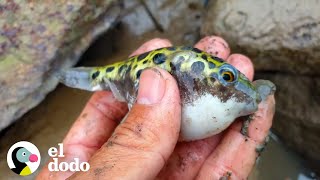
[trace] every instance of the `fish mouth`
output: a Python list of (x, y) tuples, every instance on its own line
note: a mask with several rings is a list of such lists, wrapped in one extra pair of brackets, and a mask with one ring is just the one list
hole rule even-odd
[(247, 105), (245, 109), (242, 114), (243, 115), (247, 115), (255, 113), (258, 109), (258, 105), (263, 101), (270, 95), (275, 93), (276, 89), (276, 87), (271, 81), (265, 80), (257, 80), (253, 82), (252, 83), (251, 87), (247, 88), (246, 91), (244, 91), (246, 95), (247, 95), (252, 99), (250, 100), (249, 100)]
[(253, 82), (253, 84), (257, 91), (257, 101), (258, 105), (261, 101), (263, 101), (270, 95), (274, 94), (276, 90), (276, 88), (275, 84), (268, 80), (257, 80)]

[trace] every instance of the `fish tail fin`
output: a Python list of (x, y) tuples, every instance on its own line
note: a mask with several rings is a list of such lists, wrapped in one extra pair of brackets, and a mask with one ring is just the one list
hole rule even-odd
[(95, 68), (93, 67), (75, 67), (77, 68), (72, 68), (65, 70), (60, 71), (57, 75), (57, 77), (61, 83), (62, 83), (69, 87), (81, 89), (90, 91), (107, 90), (110, 88), (106, 87), (105, 86), (105, 85), (102, 86), (103, 83), (93, 83), (92, 74), (92, 73)]
[(124, 102), (126, 101), (126, 97), (123, 91), (111, 80), (109, 79), (112, 79), (112, 74), (114, 77), (114, 74), (110, 73), (103, 73), (101, 72), (106, 72), (105, 68), (109, 68), (107, 67), (99, 67), (101, 68), (95, 67), (78, 67), (76, 68), (72, 68), (65, 70), (60, 71), (56, 76), (58, 77), (59, 81), (69, 87), (76, 88), (89, 91), (110, 90), (118, 101), (122, 101)]

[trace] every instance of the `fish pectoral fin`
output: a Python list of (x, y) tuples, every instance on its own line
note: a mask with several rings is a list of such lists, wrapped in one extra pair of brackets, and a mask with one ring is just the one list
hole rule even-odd
[(126, 102), (126, 101), (125, 97), (121, 94), (121, 92), (117, 86), (109, 80), (106, 77), (104, 80), (107, 85), (109, 89), (113, 94), (116, 99), (121, 102)]
[(101, 85), (93, 86), (90, 78), (90, 72), (91, 72), (93, 68), (81, 67), (77, 67), (79, 68), (72, 68), (65, 70), (61, 71), (56, 75), (60, 82), (70, 87), (75, 88), (91, 91), (101, 90), (102, 88), (99, 86)]

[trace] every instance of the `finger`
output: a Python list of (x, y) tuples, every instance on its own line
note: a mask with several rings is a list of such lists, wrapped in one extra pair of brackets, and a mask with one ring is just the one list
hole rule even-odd
[(239, 122), (232, 125), (232, 127), (227, 130), (225, 135), (213, 153), (209, 157), (205, 162), (199, 173), (197, 178), (200, 179), (206, 178), (211, 179), (229, 178), (234, 179), (246, 179), (254, 165), (255, 162), (258, 155), (257, 148), (261, 148), (261, 144), (264, 144), (264, 140), (267, 135), (272, 123), (274, 112), (275, 105), (274, 96), (270, 94), (267, 99), (259, 104), (259, 108), (249, 126), (249, 138), (244, 136), (240, 132), (240, 126)]
[(150, 40), (146, 42), (130, 55), (130, 57), (133, 56), (141, 54), (145, 52), (146, 52), (161, 48), (166, 47), (172, 46), (171, 42), (169, 40), (165, 39), (156, 38), (151, 40)]
[[(223, 134), (221, 134), (202, 140), (190, 142), (186, 142), (178, 143), (173, 154), (170, 156), (169, 160), (166, 165), (157, 176), (158, 179), (166, 179), (170, 178), (181, 179), (193, 179), (197, 174), (203, 163), (210, 154), (216, 147), (220, 140)], [(221, 38), (216, 36), (211, 36), (203, 38), (194, 46), (203, 51), (206, 51), (212, 55), (222, 58), (226, 59), (227, 56), (229, 56), (230, 50), (227, 43)]]
[(241, 72), (249, 79), (252, 81), (253, 79), (254, 73), (254, 69), (252, 61), (247, 57), (243, 55), (239, 54), (233, 54), (229, 56), (226, 61), (234, 66)]
[(230, 49), (227, 42), (223, 39), (221, 37), (215, 36), (206, 36), (198, 42), (195, 46), (197, 48), (204, 51), (209, 53), (214, 56), (221, 58), (225, 60), (229, 56), (230, 52)]
[(221, 138), (221, 134), (204, 139), (190, 142), (179, 142), (176, 146), (174, 151), (171, 155), (168, 161), (165, 166), (158, 175), (156, 179), (193, 179), (197, 174), (203, 163), (207, 158), (215, 147), (217, 146)]
[[(127, 112), (127, 105), (123, 103), (118, 102), (113, 96), (111, 92), (104, 91), (100, 91), (93, 94), (93, 95), (76, 121), (75, 121), (73, 125), (66, 136), (63, 142), (64, 146), (64, 151), (65, 157), (58, 160), (68, 162), (74, 161), (74, 158), (79, 158), (81, 162), (88, 161), (93, 154), (104, 144), (111, 135), (113, 131), (118, 124)], [(65, 179), (73, 173), (71, 172), (58, 172), (60, 173), (49, 172), (46, 166), (38, 176), (39, 179), (49, 179), (49, 177), (55, 179)]]
[(176, 83), (173, 77), (167, 72), (161, 69), (147, 69), (142, 74), (140, 80), (137, 102), (133, 107), (125, 121), (117, 127), (113, 135), (103, 147), (91, 158), (90, 163), (91, 167), (89, 171), (85, 173), (74, 174), (74, 178), (80, 177), (84, 179), (97, 179), (101, 178), (114, 179), (153, 179), (159, 172), (171, 154), (176, 144), (179, 134), (180, 129), (181, 111), (179, 91)]
[[(79, 117), (74, 124), (65, 138), (64, 142), (64, 148), (66, 156), (63, 161), (73, 161), (73, 158), (76, 157), (80, 159), (80, 161), (88, 161), (92, 155), (94, 153), (100, 148), (102, 144), (106, 142), (117, 125), (122, 118), (127, 112), (127, 104), (117, 102), (113, 97), (111, 92), (96, 92), (89, 101), (87, 105)], [(162, 39), (154, 39), (145, 43), (136, 51), (133, 53), (139, 54), (155, 49), (168, 46), (171, 46), (171, 44), (168, 40)], [(71, 172), (57, 173), (49, 173), (48, 169), (44, 168), (37, 178), (44, 179), (50, 176), (51, 178), (60, 179), (58, 178), (64, 179), (68, 177), (72, 174)]]
[(126, 103), (122, 103), (117, 101), (114, 97), (111, 92), (107, 91), (101, 91), (93, 94), (80, 116), (75, 122), (71, 128), (63, 141), (66, 148), (69, 145), (82, 145), (91, 148), (95, 149), (99, 149), (107, 140), (110, 136), (115, 128), (128, 111)]

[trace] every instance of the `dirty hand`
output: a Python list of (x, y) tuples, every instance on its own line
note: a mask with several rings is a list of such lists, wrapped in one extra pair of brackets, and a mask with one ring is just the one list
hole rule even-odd
[[(128, 111), (126, 105), (115, 100), (111, 93), (103, 91), (94, 93), (81, 114), (68, 133), (63, 142), (65, 157), (58, 160), (69, 162), (78, 157), (81, 161), (89, 161), (90, 171), (77, 173), (69, 172), (49, 172), (46, 166), (38, 175), (38, 179), (64, 179), (68, 177), (78, 179), (187, 179), (218, 179), (222, 177), (234, 179), (245, 179), (249, 174), (255, 163), (257, 156), (256, 147), (263, 143), (270, 129), (274, 112), (274, 98), (271, 94), (266, 100), (260, 103), (259, 108), (249, 126), (248, 130), (249, 138), (245, 138), (240, 132), (241, 121), (236, 121), (224, 132), (206, 139), (192, 142), (177, 142), (180, 128), (181, 108), (178, 87), (173, 77), (165, 71), (158, 69), (150, 69), (144, 71), (141, 76), (137, 102), (130, 111), (125, 122), (118, 124)], [(219, 37), (211, 36), (203, 39), (194, 46), (213, 55), (225, 59), (252, 80), (253, 76), (253, 65), (247, 57), (237, 54), (230, 55), (230, 50), (226, 42)], [(151, 50), (172, 45), (168, 40), (154, 39), (144, 44), (131, 55), (136, 55)]]

